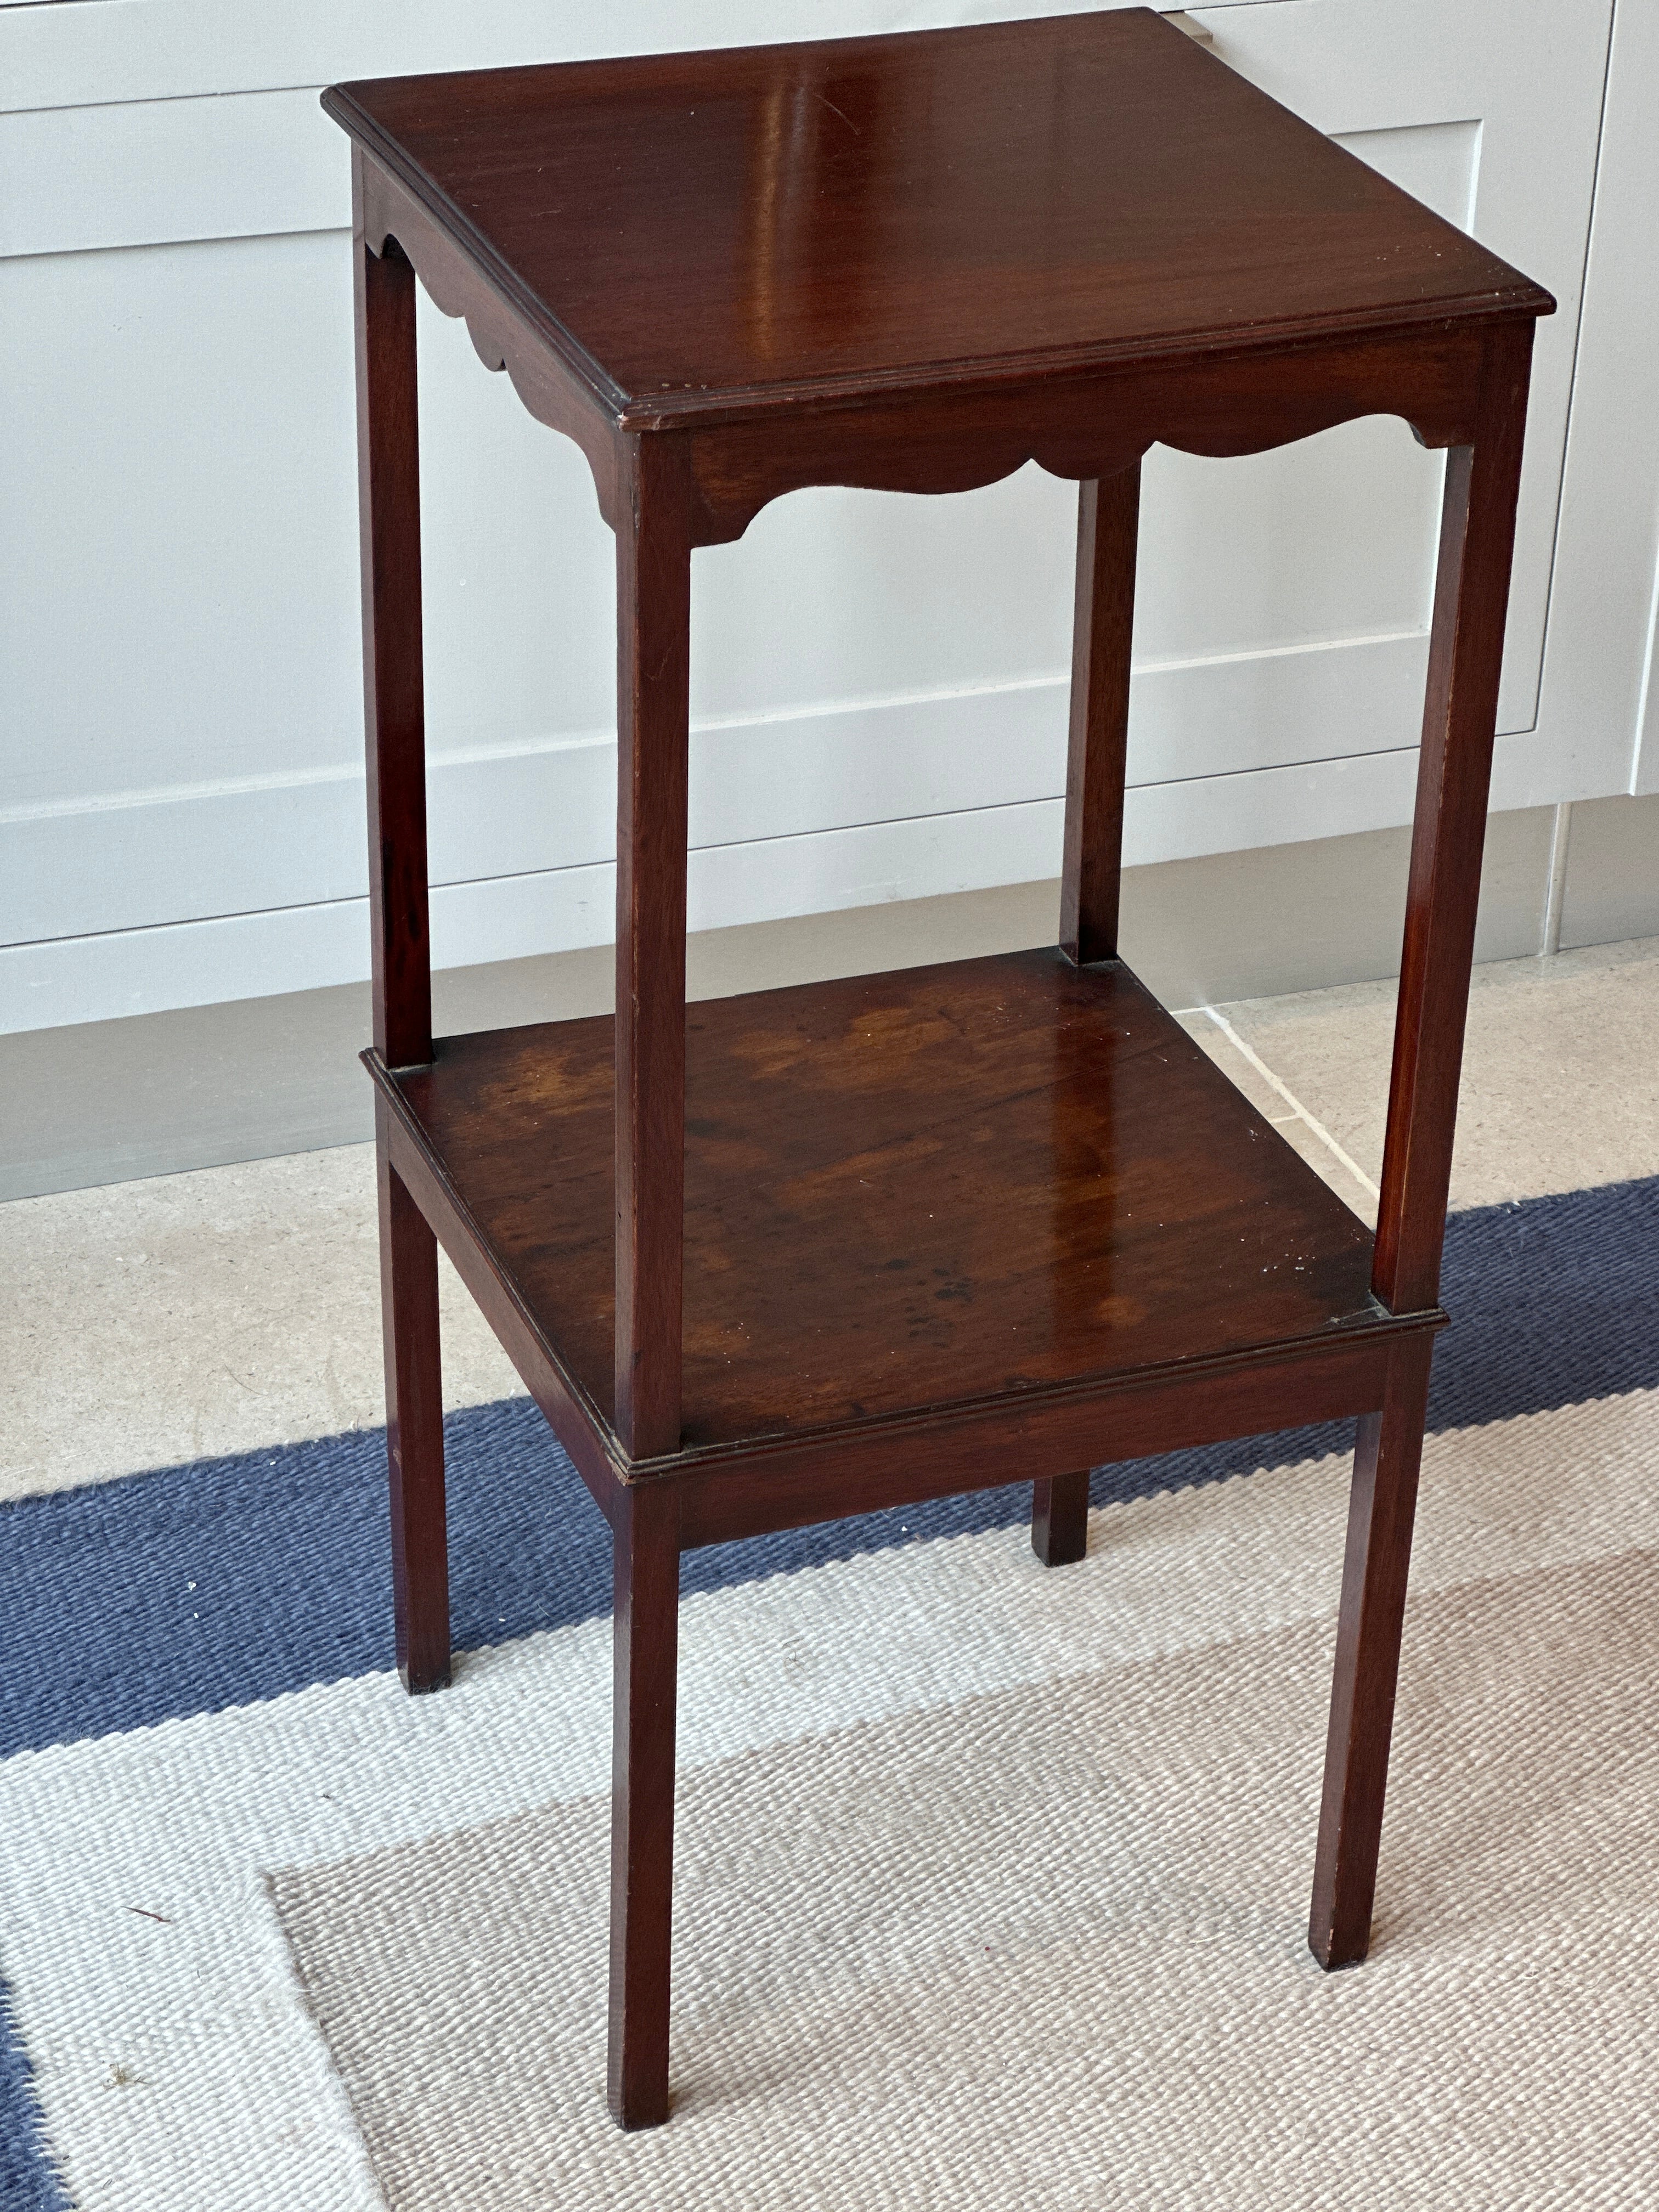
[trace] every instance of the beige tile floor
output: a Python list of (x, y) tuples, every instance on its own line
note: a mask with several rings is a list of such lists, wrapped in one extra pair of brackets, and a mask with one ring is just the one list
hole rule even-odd
[[(210, 1454), (230, 1453), (377, 1423), (383, 1418), (373, 1152), (355, 1146), (0, 1205), (0, 1339), (8, 1349), (0, 1398), (0, 1497), (18, 1496)], [(1659, 1158), (1659, 938), (1478, 969), (1472, 1000), (1452, 1200), (1463, 1207), (1650, 1174)], [(1373, 1212), (1391, 1044), (1393, 986), (1376, 983), (1246, 1002), (1183, 1014), (1188, 1030), (1358, 1212)], [(446, 1263), (444, 1272), (445, 1390), (450, 1406), (479, 1402), (515, 1391), (516, 1377)]]
[[(1659, 1160), (1659, 939), (1645, 939), (1477, 969), (1471, 995), (1450, 1203), (1460, 1209), (1651, 1174)], [(1394, 1018), (1395, 986), (1378, 982), (1242, 1003), (1218, 1010), (1244, 1042), (1306, 1108), (1373, 1184), (1380, 1170)]]

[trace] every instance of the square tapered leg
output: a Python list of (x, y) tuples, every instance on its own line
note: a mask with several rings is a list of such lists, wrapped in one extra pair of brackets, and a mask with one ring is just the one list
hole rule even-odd
[(445, 1686), (450, 1680), (450, 1632), (436, 1243), (432, 1231), (390, 1161), (384, 1127), (379, 1148), (380, 1213), (392, 1547), (398, 1669), (408, 1691), (416, 1694)]
[(628, 2130), (658, 2125), (668, 2118), (668, 2062), (679, 1550), (677, 1503), (671, 1486), (625, 1491), (613, 1530), (615, 1576), (611, 1961), (608, 2091), (611, 2116)]
[(1316, 1959), (1329, 1970), (1364, 1960), (1369, 1943), (1401, 1650), (1402, 1625), (1425, 1422), (1431, 1352), (1426, 1344), (1395, 1355), (1383, 1410), (1364, 1417), (1358, 1424), (1309, 1939)]
[(1030, 1539), (1035, 1554), (1046, 1566), (1054, 1567), (1080, 1561), (1086, 1554), (1090, 1473), (1085, 1471), (1035, 1482)]

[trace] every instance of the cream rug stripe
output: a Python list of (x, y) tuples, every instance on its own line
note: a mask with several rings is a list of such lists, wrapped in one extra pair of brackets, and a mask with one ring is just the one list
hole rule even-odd
[(1247, 2208), (1651, 2203), (1659, 2142), (1652, 2024), (1659, 1990), (1659, 1905), (1650, 1876), (1659, 1835), (1659, 1738), (1627, 1692), (1659, 1650), (1659, 1553), (1647, 1552), (1437, 1593), (1416, 1607), (1377, 1942), (1365, 1972), (1326, 1979), (1304, 1952), (1304, 1927), (1329, 1654), (1325, 1625), (1306, 1623), (778, 1746), (696, 1770), (684, 1784), (677, 1888), (676, 2112), (668, 2131), (623, 2139), (603, 2108), (604, 1801), (563, 1806), (354, 1863), (276, 1877), (275, 1891), (394, 2212), (597, 2207), (1195, 2204)]
[[(388, 1674), (318, 1687), (270, 1704), (16, 1757), (0, 1768), (0, 1945), (48, 2121), (82, 2212), (320, 2205), (355, 2212), (378, 2201), (280, 1942), (261, 1877), (272, 1869), (325, 1866), (602, 1794), (609, 1775), (609, 1623), (596, 1621), (469, 1657), (452, 1692), (411, 1705)], [(1310, 1624), (1328, 1641), (1340, 1570), (1347, 1468), (1329, 1461), (1109, 1509), (1095, 1518), (1091, 1558), (1079, 1568), (1045, 1576), (1016, 1528), (879, 1554), (693, 1599), (684, 1608), (681, 1750), (685, 1773), (798, 1739), (939, 1711), (1071, 1678)], [(1659, 1547), (1659, 1395), (1650, 1392), (1431, 1439), (1415, 1586), (1419, 1595), (1496, 1577)], [(584, 1893), (601, 1931), (604, 1854), (599, 1850)], [(1287, 1898), (1302, 1911), (1308, 1870), (1302, 1849)], [(1317, 1762), (1323, 1718), (1315, 1712), (1300, 1755)], [(1532, 1624), (1514, 1620), (1506, 1632), (1522, 1661)], [(809, 1772), (820, 1747), (808, 1741), (790, 1756)]]

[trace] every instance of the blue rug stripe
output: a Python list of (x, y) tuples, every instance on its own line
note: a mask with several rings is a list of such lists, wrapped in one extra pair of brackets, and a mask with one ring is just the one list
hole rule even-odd
[[(373, 1431), (158, 1471), (0, 1508), (0, 1616), (9, 1624), (0, 1754), (247, 1703), (387, 1666), (391, 1645), (383, 1431)], [(1455, 1318), (1437, 1353), (1431, 1424), (1455, 1429), (1659, 1384), (1659, 1177), (1453, 1217), (1448, 1237), (1444, 1298)], [(460, 1412), (446, 1424), (450, 1458), (452, 1612), (457, 1648), (477, 1648), (605, 1613), (611, 1600), (608, 1534), (573, 1468), (526, 1400)], [(1011, 1526), (1029, 1513), (1030, 1484), (1016, 1481), (947, 1499), (690, 1553), (683, 1565), (684, 1589), (703, 1591), (928, 1538)], [(1352, 1425), (1341, 1423), (1111, 1466), (1093, 1478), (1097, 1503), (1214, 1481), (1250, 1467), (1279, 1465), (1348, 1446)]]
[(27, 2053), (17, 2029), (5, 1984), (0, 1981), (0, 2205), (7, 2212), (72, 2212), (70, 2200), (52, 2160)]

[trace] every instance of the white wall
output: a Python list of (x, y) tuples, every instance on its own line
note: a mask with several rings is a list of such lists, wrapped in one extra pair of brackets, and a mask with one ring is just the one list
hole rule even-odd
[[(192, 0), (68, 0), (0, 12), (1, 406), (29, 428), (5, 464), (6, 726), (0, 774), (0, 1027), (24, 1029), (352, 980), (366, 971), (346, 150), (312, 88), (337, 76), (744, 38), (1048, 12), (1041, 5), (610, 5), (342, 9), (289, 4), (229, 14)], [(701, 927), (1044, 877), (1057, 871), (1074, 489), (1034, 471), (953, 501), (820, 490), (778, 502), (740, 542), (695, 557), (692, 921)], [(1224, 57), (1552, 286), (1563, 309), (1540, 332), (1496, 799), (1517, 806), (1629, 787), (1645, 655), (1659, 454), (1629, 456), (1630, 380), (1583, 360), (1577, 344), (1613, 0), (1265, 0), (1201, 10)], [(1398, 823), (1409, 815), (1440, 465), (1396, 421), (1370, 421), (1246, 462), (1150, 456), (1145, 496), (1128, 837), (1131, 860), (1162, 860)], [(611, 551), (582, 461), (480, 368), (463, 331), (423, 305), (421, 324), (435, 953), (455, 966), (602, 940), (610, 933), (613, 804)], [(1558, 526), (1591, 543), (1620, 520), (1632, 546), (1650, 530), (1639, 599), (1553, 688), (1586, 624), (1556, 563)], [(1613, 44), (1632, 198), (1656, 163), (1632, 152), (1643, 58)], [(1584, 330), (1631, 291), (1629, 223), (1603, 255)]]

